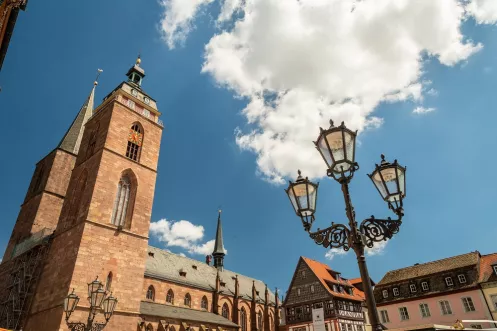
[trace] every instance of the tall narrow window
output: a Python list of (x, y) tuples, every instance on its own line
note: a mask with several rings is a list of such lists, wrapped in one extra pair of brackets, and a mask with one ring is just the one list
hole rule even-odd
[(119, 227), (124, 227), (129, 228), (133, 209), (134, 201), (136, 190), (136, 180), (132, 174), (126, 173), (121, 178), (118, 184), (117, 192), (114, 204), (113, 212), (112, 216), (111, 223)]
[(106, 291), (110, 291), (111, 289), (113, 275), (110, 271), (107, 277), (106, 282), (105, 288), (106, 286)]
[(257, 323), (258, 321), (257, 325), (259, 330), (262, 330), (263, 324), (263, 317), (261, 312), (259, 312), (257, 318)]
[(189, 293), (188, 292), (185, 296), (184, 301), (184, 305), (188, 307), (191, 307), (191, 297)]
[(240, 312), (240, 317), (241, 331), (247, 331), (247, 319), (246, 312), (243, 306)]
[(153, 328), (153, 326), (149, 323), (147, 327), (146, 326), (146, 331), (154, 331)]
[(172, 290), (173, 289), (169, 289), (166, 296), (166, 302), (172, 304), (174, 304), (174, 294)]
[(466, 312), (471, 312), (476, 310), (473, 302), (471, 297), (463, 297), (462, 300), (464, 308)]
[(206, 297), (207, 296), (203, 296), (202, 300), (201, 301), (201, 308), (205, 310), (209, 309), (208, 308), (208, 301)]
[(129, 132), (128, 139), (128, 143), (126, 153), (126, 157), (132, 160), (137, 161), (138, 161), (143, 140), (143, 131), (140, 125), (138, 124), (134, 124), (131, 128)]
[(229, 308), (227, 304), (228, 303), (224, 303), (222, 307), (222, 316), (227, 319), (229, 319)]
[(148, 288), (146, 296), (146, 299), (154, 301), (155, 299), (155, 290), (153, 286), (151, 284)]
[(428, 305), (429, 304), (423, 303), (419, 304), (421, 315), (423, 318), (430, 317), (431, 315)]
[(452, 314), (452, 312), (449, 301), (445, 300), (443, 300), (439, 302), (442, 314), (443, 315), (448, 315)]
[(399, 310), (400, 316), (400, 318), (403, 322), (404, 320), (408, 320), (410, 319), (408, 311), (406, 307), (400, 307)]
[(428, 291), (429, 289), (428, 282), (425, 281), (421, 283), (423, 291)]
[(380, 312), (382, 323), (386, 323), (390, 322), (389, 317), (387, 310), (381, 310)]

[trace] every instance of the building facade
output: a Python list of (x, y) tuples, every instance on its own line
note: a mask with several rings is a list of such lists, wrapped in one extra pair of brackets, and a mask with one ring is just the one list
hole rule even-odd
[[(488, 306), (485, 300), (479, 284), (481, 257), (478, 251), (470, 253), (400, 269), (387, 272), (374, 289), (374, 293), (381, 322), (389, 329), (405, 328), (423, 325), (452, 325), (458, 320), (490, 320), (491, 316)], [(482, 328), (491, 327), (490, 323), (476, 322), (466, 327)]]
[(490, 254), (481, 256), (480, 268), (480, 283), (486, 303), (492, 315), (492, 319), (497, 321), (497, 253), (493, 253), (495, 254)]
[(17, 19), (20, 10), (25, 10), (27, 4), (27, 0), (0, 0), (0, 70), (1, 70), (14, 29)]
[(364, 299), (364, 292), (354, 285), (360, 283), (356, 281), (353, 283), (347, 279), (341, 277), (340, 273), (331, 269), (327, 265), (305, 257), (300, 257), (285, 299), (282, 306), (284, 313), (284, 326), (280, 327), (280, 331), (314, 331), (313, 322), (313, 309), (323, 309), (325, 330), (330, 331), (365, 331), (367, 323), (363, 307)]
[[(209, 329), (214, 330), (271, 331), (277, 328), (279, 320), (277, 307), (278, 300), (261, 281), (242, 276), (224, 269), (221, 220), (219, 216), (213, 265), (181, 257), (148, 245), (148, 239), (163, 124), (155, 100), (141, 88), (145, 74), (139, 58), (126, 74), (128, 78), (107, 95), (99, 106), (94, 108), (96, 82), (81, 109), (57, 147), (37, 163), (31, 182), (0, 266), (0, 328), (28, 331), (45, 331), (68, 330), (63, 309), (63, 300), (72, 290), (82, 298), (76, 310), (71, 316), (70, 321), (86, 321), (90, 304), (84, 299), (88, 284), (97, 276), (104, 282), (106, 291), (111, 292), (119, 300), (113, 316), (105, 329), (110, 331), (135, 330), (201, 331)], [(104, 316), (98, 315), (96, 320), (100, 323)]]

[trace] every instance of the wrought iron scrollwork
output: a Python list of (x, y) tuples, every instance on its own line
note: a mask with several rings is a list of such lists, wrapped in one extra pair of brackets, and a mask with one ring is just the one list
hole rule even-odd
[(391, 238), (394, 234), (398, 233), (401, 223), (402, 223), (400, 219), (396, 220), (392, 220), (391, 218), (386, 219), (375, 219), (373, 215), (372, 217), (361, 222), (360, 228), (360, 232), (364, 235), (365, 239), (365, 245), (370, 248), (372, 248), (375, 242), (379, 242), (384, 241)]
[(106, 324), (107, 323), (93, 323), (89, 329), (86, 324), (81, 322), (77, 322), (71, 323), (73, 322), (68, 322), (67, 324), (70, 330), (73, 331), (101, 331), (105, 328)]
[(318, 229), (316, 232), (308, 234), (317, 244), (322, 245), (326, 248), (338, 248), (342, 247), (347, 252), (350, 248), (350, 233), (349, 229), (345, 226), (341, 224), (335, 224), (330, 227), (322, 230)]

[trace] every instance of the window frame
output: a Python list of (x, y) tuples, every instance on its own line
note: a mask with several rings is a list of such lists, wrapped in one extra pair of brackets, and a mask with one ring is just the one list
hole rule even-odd
[[(229, 319), (229, 308), (226, 302), (225, 302), (222, 307), (221, 316), (222, 316), (227, 319)], [(225, 315), (226, 313), (226, 317)]]
[[(427, 281), (423, 281), (422, 283), (421, 281), (421, 286), (423, 291), (428, 291), (429, 289), (429, 285)], [(426, 284), (426, 288), (425, 286)]]
[(463, 306), (464, 311), (467, 313), (471, 312), (475, 312), (476, 310), (474, 303), (474, 302), (471, 297), (467, 296), (469, 297), (462, 297), (461, 299)]
[(149, 285), (148, 290), (147, 288), (146, 299), (148, 300), (155, 301), (155, 289), (153, 285)]
[(382, 321), (382, 323), (389, 323), (390, 321), (389, 317), (388, 312), (385, 308), (384, 310), (380, 310), (380, 317)]
[[(452, 277), (448, 276), (446, 277), (445, 278), (445, 282), (447, 287), (451, 287), (455, 285), (454, 284)], [(449, 283), (450, 280), (450, 285)]]
[(400, 291), (398, 287), (394, 287), (393, 290), (393, 296), (395, 296), (395, 297), (400, 295)]
[(382, 294), (383, 298), (388, 298), (388, 291), (389, 290), (385, 289), (383, 291), (382, 289)]
[[(449, 301), (447, 300), (440, 300), (439, 302), (439, 306), (441, 311), (441, 315), (444, 316), (449, 315), (453, 315), (453, 312)], [(444, 309), (445, 311), (448, 306), (448, 310), (446, 314), (444, 311)], [(447, 307), (445, 307), (444, 303), (447, 303)]]
[(208, 310), (208, 300), (206, 296), (204, 295), (201, 300), (201, 309), (206, 310)]
[[(401, 322), (402, 321), (406, 321), (410, 320), (410, 316), (408, 310), (406, 306), (403, 306), (398, 308), (400, 317)], [(405, 314), (402, 313), (405, 312)]]
[(428, 304), (423, 302), (419, 304), (419, 307), (422, 319), (423, 318), (427, 318), (431, 317), (431, 312), (429, 308)]
[(166, 303), (173, 304), (174, 304), (174, 291), (173, 293), (172, 289), (169, 289), (166, 295)]
[(410, 284), (409, 287), (411, 293), (416, 293), (417, 291), (416, 284)]
[(191, 309), (191, 302), (192, 304), (191, 295), (188, 293), (186, 293), (184, 299), (184, 306), (190, 307)]
[(460, 284), (464, 284), (467, 283), (467, 280), (465, 275), (463, 274), (459, 274), (458, 276), (458, 280)]

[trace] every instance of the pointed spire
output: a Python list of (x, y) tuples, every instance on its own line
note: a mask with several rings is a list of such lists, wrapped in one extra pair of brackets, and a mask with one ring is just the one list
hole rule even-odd
[(214, 248), (214, 250), (212, 254), (214, 258), (214, 266), (219, 269), (223, 270), (223, 262), (225, 254), (225, 252), (223, 242), (222, 228), (221, 219), (221, 210), (219, 210), (218, 213), (218, 218), (216, 236)]
[(84, 127), (88, 119), (93, 115), (94, 105), (94, 98), (96, 86), (98, 85), (98, 78), (102, 70), (98, 69), (97, 75), (90, 93), (83, 105), (59, 144), (57, 147), (66, 151), (74, 154), (78, 154), (82, 138), (83, 137)]

